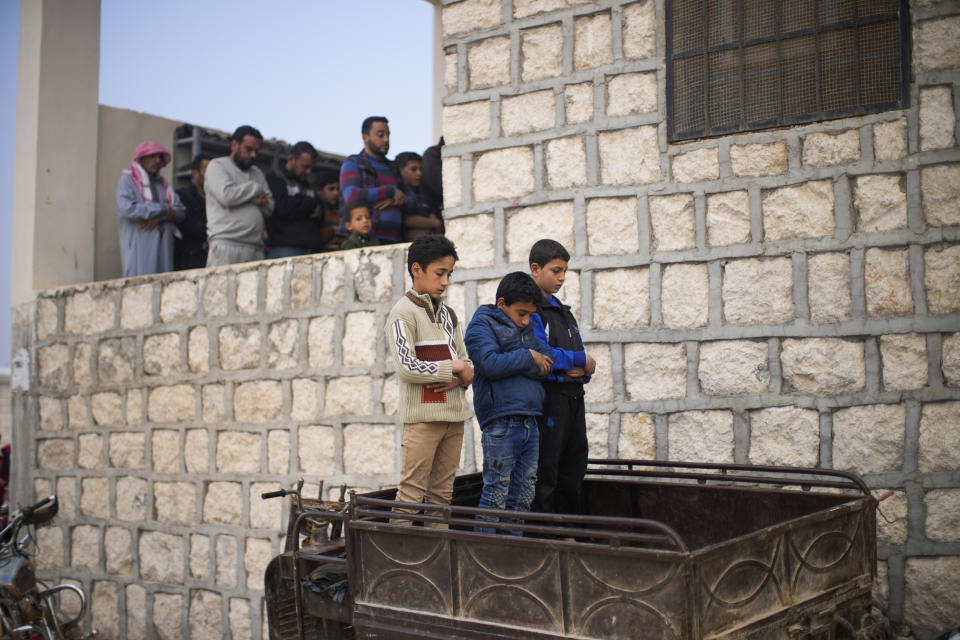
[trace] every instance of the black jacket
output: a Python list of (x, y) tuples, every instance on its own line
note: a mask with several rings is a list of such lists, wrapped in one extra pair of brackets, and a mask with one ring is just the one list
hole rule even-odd
[(306, 181), (298, 178), (287, 172), (285, 167), (281, 167), (280, 172), (270, 172), (265, 178), (272, 192), (275, 204), (273, 214), (267, 218), (268, 247), (293, 247), (315, 251), (320, 251), (322, 243), (321, 231), (323, 223), (322, 217), (314, 217), (318, 202), (313, 187)]
[(205, 196), (200, 194), (195, 185), (191, 183), (189, 187), (178, 189), (177, 193), (185, 207), (186, 211), (184, 220), (177, 225), (183, 238), (175, 239), (175, 252), (174, 256), (175, 270), (187, 269), (202, 268), (206, 266), (207, 250), (204, 246), (207, 239), (207, 228)]
[[(545, 299), (537, 308), (538, 317), (530, 318), (539, 339), (544, 340), (551, 349), (559, 349), (569, 352), (579, 352), (575, 354), (569, 354), (564, 357), (576, 356), (575, 361), (564, 363), (558, 354), (553, 353), (554, 366), (562, 365), (565, 370), (568, 365), (582, 366), (585, 358), (584, 347), (576, 320), (568, 306), (556, 300), (559, 306)], [(547, 391), (555, 391), (579, 397), (583, 395), (583, 384), (590, 379), (582, 377), (572, 378), (555, 368), (544, 380), (544, 385)]]
[(422, 175), (420, 191), (420, 195), (426, 203), (428, 211), (434, 211), (441, 212), (443, 208), (442, 177), (442, 170), (441, 147), (445, 144), (442, 136), (439, 143), (426, 149), (422, 157)]

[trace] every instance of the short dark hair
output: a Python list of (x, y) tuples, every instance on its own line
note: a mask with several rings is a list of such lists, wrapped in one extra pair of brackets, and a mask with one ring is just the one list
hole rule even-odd
[(496, 301), (503, 299), (505, 305), (509, 306), (517, 302), (531, 302), (538, 306), (542, 301), (542, 294), (540, 288), (529, 274), (517, 271), (505, 275), (498, 286), (496, 293)]
[(454, 245), (446, 236), (436, 234), (418, 236), (411, 244), (408, 250), (407, 261), (408, 271), (412, 278), (412, 267), (414, 263), (419, 264), (424, 271), (432, 263), (448, 256), (452, 256), (456, 262), (459, 258)]
[(240, 125), (234, 132), (231, 137), (232, 140), (242, 144), (244, 136), (251, 136), (262, 141), (263, 137), (260, 131), (251, 125)]
[(370, 205), (366, 201), (362, 200), (357, 200), (350, 203), (345, 206), (344, 215), (344, 220), (348, 223), (351, 219), (351, 215), (354, 210), (362, 208), (367, 210), (372, 213)]
[(339, 184), (339, 166), (335, 169), (331, 167), (321, 166), (320, 168), (316, 168), (312, 171), (313, 183), (315, 186), (321, 188), (331, 183), (335, 183)]
[(420, 155), (415, 152), (408, 151), (399, 153), (395, 158), (395, 162), (397, 169), (403, 169), (408, 164), (413, 161), (417, 161), (422, 163), (422, 159)]
[(212, 156), (209, 154), (201, 153), (194, 156), (191, 165), (191, 170), (196, 171), (201, 171), (203, 161), (207, 161), (212, 160)]
[(361, 129), (361, 133), (365, 135), (369, 133), (374, 123), (379, 122), (388, 123), (387, 118), (382, 116), (370, 116), (363, 120)]
[(318, 153), (312, 144), (306, 141), (299, 141), (291, 147), (289, 154), (298, 159), (302, 154), (307, 153), (314, 159), (317, 159)]
[(550, 239), (541, 239), (534, 243), (530, 251), (528, 264), (537, 264), (541, 267), (543, 267), (552, 260), (559, 259), (569, 262), (570, 256), (567, 250), (557, 241)]

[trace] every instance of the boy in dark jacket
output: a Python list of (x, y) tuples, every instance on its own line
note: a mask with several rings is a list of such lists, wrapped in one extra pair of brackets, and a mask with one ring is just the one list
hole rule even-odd
[[(475, 367), (474, 386), (474, 410), (482, 432), (483, 464), (483, 488), (478, 507), (527, 512), (534, 497), (539, 446), (539, 437), (536, 418), (542, 411), (544, 392), (539, 378), (549, 372), (552, 364), (548, 348), (534, 336), (530, 320), (541, 297), (538, 287), (531, 277), (521, 272), (513, 272), (503, 278), (496, 293), (496, 304), (479, 306), (468, 326), (464, 339), (469, 356)], [(494, 533), (493, 528), (477, 528), (481, 532)], [(492, 519), (478, 515), (478, 519), (488, 521)], [(514, 535), (521, 535), (520, 531), (508, 531)]]
[(368, 205), (361, 201), (355, 201), (346, 206), (346, 227), (352, 233), (340, 245), (341, 250), (354, 249), (369, 246), (377, 246), (381, 244), (377, 237), (372, 232), (371, 212)]
[(414, 152), (402, 152), (395, 158), (395, 163), (400, 173), (403, 183), (413, 191), (416, 197), (416, 208), (411, 212), (406, 213), (404, 219), (404, 241), (411, 241), (420, 236), (437, 233), (442, 234), (444, 230), (443, 220), (440, 214), (440, 208), (422, 196), (421, 192), (422, 168), (422, 159), (420, 155)]
[(207, 256), (207, 226), (204, 181), (206, 170), (212, 157), (206, 154), (197, 154), (191, 163), (191, 183), (188, 187), (175, 190), (186, 209), (185, 219), (178, 225), (182, 237), (174, 239), (174, 264), (176, 270), (185, 270), (205, 267)]
[(545, 395), (543, 412), (538, 420), (540, 428), (540, 453), (534, 510), (543, 512), (577, 514), (583, 513), (583, 481), (586, 471), (588, 452), (583, 385), (595, 371), (595, 359), (585, 352), (577, 324), (568, 306), (560, 302), (555, 295), (564, 283), (570, 255), (560, 243), (549, 239), (541, 239), (532, 246), (529, 259), (531, 273), (544, 297), (530, 323), (536, 336), (550, 348), (553, 368), (544, 381)]

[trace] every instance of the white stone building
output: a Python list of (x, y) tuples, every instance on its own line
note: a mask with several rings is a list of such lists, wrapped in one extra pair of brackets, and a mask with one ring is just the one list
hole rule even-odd
[[(960, 5), (951, 0), (885, 3), (902, 13), (907, 75), (895, 109), (861, 105), (857, 114), (785, 125), (684, 138), (674, 118), (677, 37), (667, 38), (668, 0), (444, 0), (438, 10), (447, 229), (462, 253), (450, 299), (462, 319), (491, 298), (500, 275), (524, 265), (531, 241), (552, 236), (571, 249), (573, 271), (561, 296), (574, 306), (599, 372), (589, 386), (587, 418), (591, 455), (803, 465), (855, 470), (877, 491), (894, 490), (879, 519), (880, 596), (894, 621), (908, 623), (922, 639), (960, 624), (960, 152)], [(261, 571), (281, 546), (280, 505), (257, 500), (258, 493), (296, 479), (371, 488), (397, 481), (399, 439), (395, 389), (381, 330), (388, 308), (405, 287), (402, 248), (367, 250), (93, 284), (95, 173), (86, 162), (64, 174), (40, 169), (74, 165), (98, 139), (76, 122), (97, 123), (96, 90), (59, 81), (57, 73), (96, 75), (96, 40), (96, 2), (24, 2), (22, 34), (43, 32), (68, 19), (75, 27), (66, 43), (22, 37), (14, 264), (33, 265), (32, 275), (14, 283), (14, 364), (28, 369), (28, 382), (12, 383), (16, 454), (37, 464), (16, 471), (20, 500), (55, 490), (63, 501), (62, 518), (40, 532), (45, 575), (81, 581), (93, 594), (93, 622), (111, 637), (265, 638)], [(70, 134), (91, 138), (61, 149), (58, 97), (72, 97)], [(873, 17), (856, 16), (815, 36), (874, 26)], [(463, 452), (464, 469), (474, 468), (477, 438)], [(742, 39), (735, 48), (704, 49), (705, 56), (765, 43)], [(68, 205), (50, 195), (85, 187)], [(829, 75), (822, 59), (811, 67), (819, 83)], [(38, 233), (62, 222), (63, 237)], [(61, 261), (57, 242), (74, 252)]]

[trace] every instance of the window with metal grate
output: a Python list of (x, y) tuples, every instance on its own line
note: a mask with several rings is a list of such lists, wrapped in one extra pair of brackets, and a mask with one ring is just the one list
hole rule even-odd
[(909, 25), (906, 0), (674, 0), (666, 2), (667, 37), (668, 137), (673, 141), (798, 124), (907, 107), (909, 96)]

